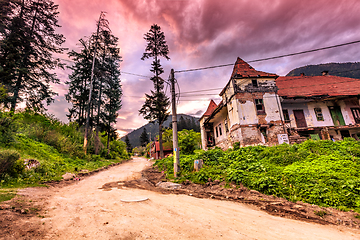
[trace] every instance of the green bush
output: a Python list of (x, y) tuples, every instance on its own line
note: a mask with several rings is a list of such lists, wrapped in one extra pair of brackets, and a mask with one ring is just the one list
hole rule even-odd
[(0, 145), (4, 146), (8, 146), (14, 143), (16, 130), (17, 130), (17, 124), (14, 122), (15, 118), (16, 117), (11, 116), (10, 113), (5, 113), (0, 111)]
[(0, 153), (0, 177), (5, 176), (3, 175), (8, 174), (15, 177), (19, 174), (23, 172), (25, 168), (23, 161), (19, 159), (20, 155), (17, 151), (13, 150), (1, 150)]

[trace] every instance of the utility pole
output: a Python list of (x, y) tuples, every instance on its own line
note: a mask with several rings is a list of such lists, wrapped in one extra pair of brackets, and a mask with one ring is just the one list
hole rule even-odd
[(94, 71), (96, 56), (98, 41), (99, 29), (100, 31), (101, 18), (102, 18), (104, 13), (102, 11), (99, 17), (99, 20), (97, 24), (97, 30), (95, 42), (95, 46), (93, 58), (91, 73), (90, 84), (89, 96), (88, 103), (87, 116), (85, 128), (84, 143), (83, 148), (86, 156), (87, 151), (88, 137), (88, 136), (90, 120), (90, 114), (91, 102), (93, 86)]
[(177, 123), (176, 104), (175, 85), (174, 69), (171, 69), (171, 75), (170, 79), (171, 83), (172, 103), (172, 117), (173, 137), (173, 145), (174, 165), (174, 177), (177, 177), (177, 173), (179, 170), (179, 157), (178, 140)]
[(151, 133), (150, 131), (150, 161), (152, 157), (152, 149), (151, 151), (152, 146)]

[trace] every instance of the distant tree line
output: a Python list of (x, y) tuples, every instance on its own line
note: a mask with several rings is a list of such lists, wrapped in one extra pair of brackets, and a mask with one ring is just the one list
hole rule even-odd
[(194, 118), (186, 118), (185, 120), (183, 116), (181, 116), (179, 120), (177, 125), (178, 127), (178, 131), (180, 131), (184, 129), (189, 130), (194, 130), (196, 132), (200, 132), (200, 127), (199, 122), (196, 122)]

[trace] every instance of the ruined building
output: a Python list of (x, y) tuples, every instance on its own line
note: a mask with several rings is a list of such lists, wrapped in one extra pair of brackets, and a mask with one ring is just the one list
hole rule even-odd
[(339, 140), (345, 137), (352, 137), (359, 140), (360, 132), (360, 108), (359, 104), (360, 88), (360, 80), (329, 75), (325, 73), (321, 76), (312, 76), (280, 77), (275, 74), (257, 71), (242, 59), (238, 58), (235, 64), (230, 79), (220, 94), (222, 100), (218, 105), (211, 101), (207, 110), (200, 119), (201, 133), (203, 149), (216, 146), (226, 149), (232, 146), (235, 142), (239, 142), (240, 146), (244, 146), (261, 144), (270, 146), (285, 142), (297, 142), (309, 139), (326, 139)]
[(259, 144), (273, 145), (278, 143), (278, 134), (284, 134), (284, 128), (282, 122), (282, 113), (277, 92), (276, 80), (278, 75), (264, 72), (256, 70), (243, 60), (238, 57), (229, 81), (220, 94), (222, 101), (214, 109), (214, 102), (211, 102), (207, 111), (200, 119), (200, 123), (202, 136), (203, 149), (214, 146), (218, 146), (224, 149), (231, 147), (236, 142), (240, 142), (240, 146), (254, 145)]

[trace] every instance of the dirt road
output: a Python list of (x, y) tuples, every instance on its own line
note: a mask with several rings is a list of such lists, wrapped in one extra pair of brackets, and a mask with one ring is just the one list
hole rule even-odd
[[(331, 225), (322, 225), (298, 221), (272, 216), (264, 212), (253, 209), (247, 205), (234, 202), (209, 199), (201, 199), (185, 195), (162, 194), (144, 190), (125, 188), (120, 189), (116, 188), (107, 191), (100, 188), (106, 183), (124, 180), (129, 180), (140, 177), (140, 171), (150, 164), (145, 158), (134, 158), (133, 160), (98, 173), (74, 184), (65, 187), (52, 189), (48, 197), (48, 212), (41, 221), (46, 229), (45, 239), (180, 239), (287, 239), (360, 239), (360, 231)], [(148, 197), (149, 200), (138, 202), (124, 202), (120, 200), (134, 200)]]

